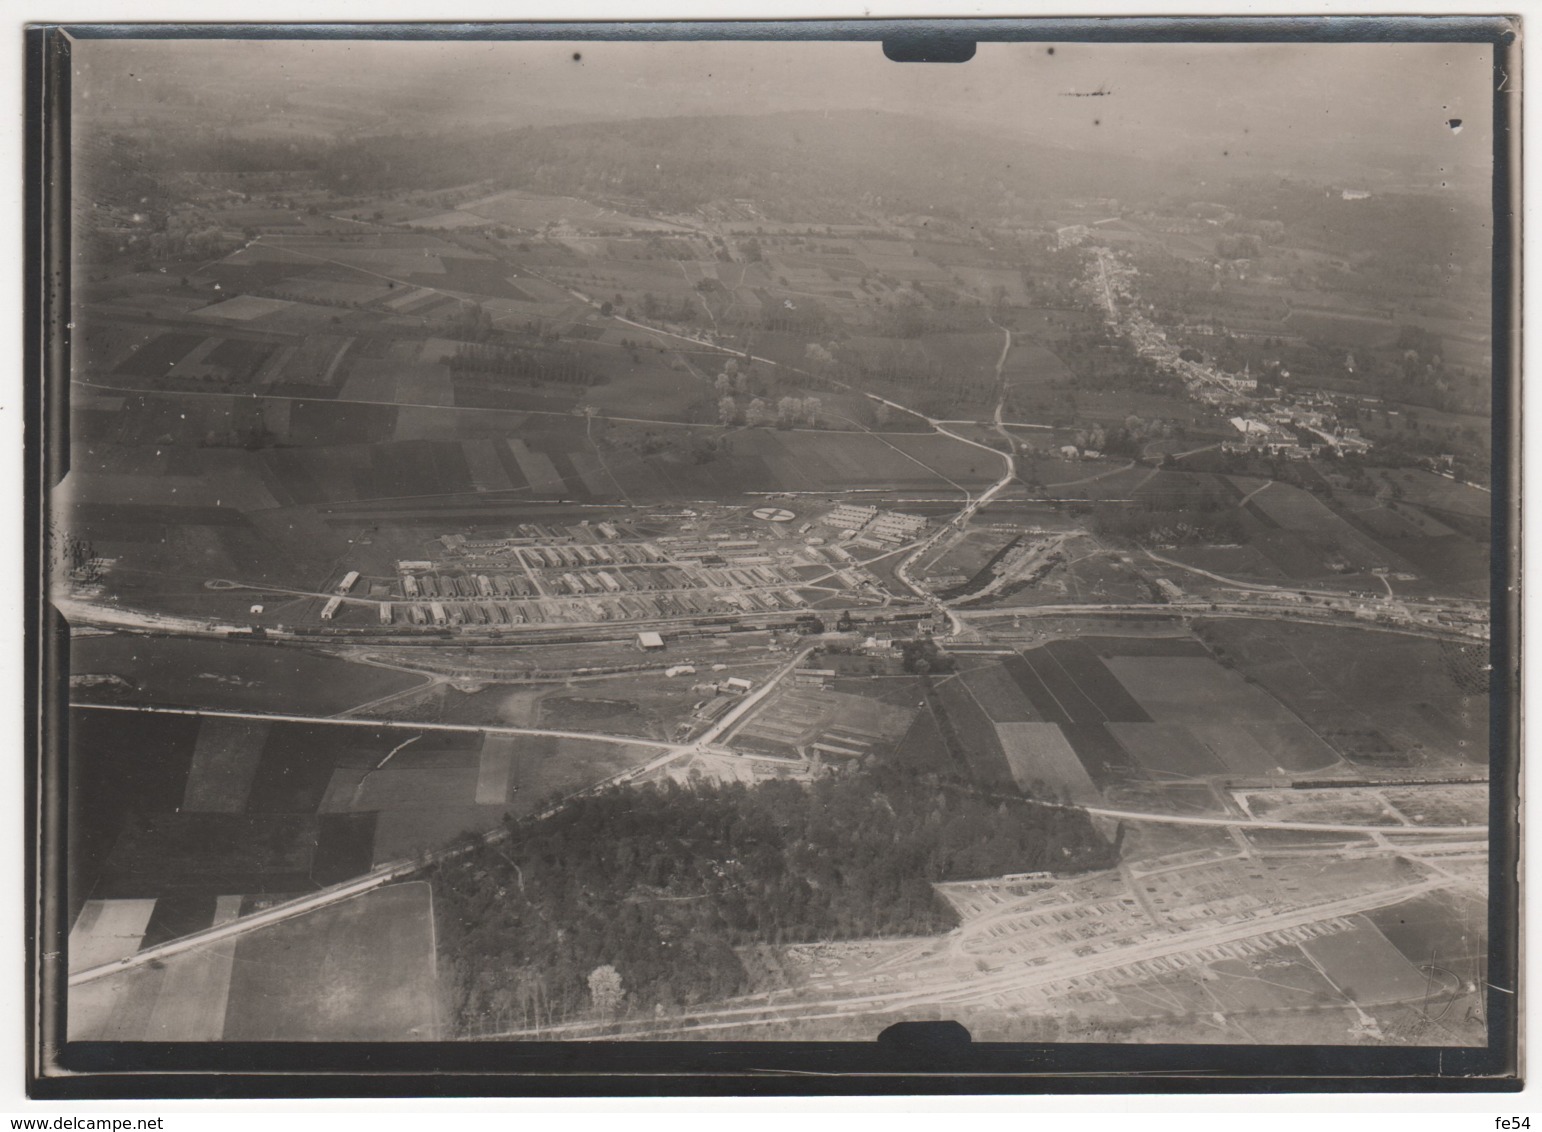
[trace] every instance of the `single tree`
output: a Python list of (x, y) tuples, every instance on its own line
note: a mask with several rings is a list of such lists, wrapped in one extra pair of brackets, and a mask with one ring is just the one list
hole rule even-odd
[(622, 978), (613, 966), (607, 964), (596, 968), (589, 974), (587, 981), (592, 1005), (600, 1013), (607, 1016), (613, 1015), (618, 1011), (625, 996)]

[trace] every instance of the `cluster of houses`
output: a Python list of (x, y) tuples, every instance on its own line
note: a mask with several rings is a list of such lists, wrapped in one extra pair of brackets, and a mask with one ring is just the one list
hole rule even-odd
[[(1319, 404), (1316, 396), (1301, 404), (1258, 398), (1258, 382), (1246, 365), (1241, 374), (1228, 374), (1201, 360), (1183, 357), (1178, 347), (1168, 341), (1165, 332), (1141, 312), (1137, 303), (1117, 304), (1116, 296), (1128, 297), (1134, 269), (1122, 263), (1107, 249), (1097, 247), (1094, 251), (1097, 274), (1092, 286), (1110, 327), (1126, 336), (1139, 353), (1180, 377), (1196, 401), (1245, 407), (1247, 411), (1230, 419), (1238, 435), (1222, 443), (1224, 450), (1304, 459), (1330, 449), (1341, 454), (1360, 454), (1372, 446), (1355, 428), (1338, 428), (1329, 401)], [(1303, 438), (1302, 433), (1315, 434), (1318, 440)]]

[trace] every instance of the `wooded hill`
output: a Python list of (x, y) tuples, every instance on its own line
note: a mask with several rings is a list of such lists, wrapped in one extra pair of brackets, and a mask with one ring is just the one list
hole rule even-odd
[[(451, 1020), (462, 1033), (493, 1025), (521, 1029), (599, 1013), (666, 1012), (744, 992), (748, 978), (736, 946), (938, 933), (953, 927), (957, 917), (931, 886), (935, 882), (1040, 870), (1074, 872), (1113, 866), (1118, 855), (1081, 813), (919, 780), (881, 767), (813, 782), (619, 788), (571, 802), (549, 818), (510, 823), (508, 841), (479, 847), (432, 870), (441, 962), (448, 979)], [(590, 975), (607, 966), (619, 976), (624, 999), (602, 1002), (591, 991)]]

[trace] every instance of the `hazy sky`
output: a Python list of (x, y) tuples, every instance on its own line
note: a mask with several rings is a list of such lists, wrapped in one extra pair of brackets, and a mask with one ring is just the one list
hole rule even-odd
[[(242, 95), (256, 116), (275, 92), (367, 110), (415, 109), (400, 118), (400, 126), (514, 124), (686, 114), (734, 114), (830, 108), (878, 108), (969, 123), (976, 128), (1082, 148), (1113, 148), (1188, 160), (1227, 157), (1268, 166), (1303, 162), (1486, 171), (1490, 148), (1491, 50), (1475, 45), (1204, 45), (1058, 44), (981, 44), (975, 59), (963, 64), (898, 64), (885, 59), (877, 43), (202, 43), (185, 41), (120, 45), (98, 41), (77, 44), (78, 71), (86, 89), (96, 77), (148, 84), (145, 93), (169, 81)], [(1105, 98), (1067, 97), (1101, 87), (1112, 92)], [(1446, 125), (1452, 117), (1464, 120), (1459, 134)]]

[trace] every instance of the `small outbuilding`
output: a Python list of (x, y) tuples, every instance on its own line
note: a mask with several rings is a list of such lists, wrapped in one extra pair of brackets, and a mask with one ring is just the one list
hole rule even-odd
[(662, 650), (664, 646), (664, 641), (658, 632), (644, 631), (637, 634), (636, 643), (639, 650), (644, 651)]

